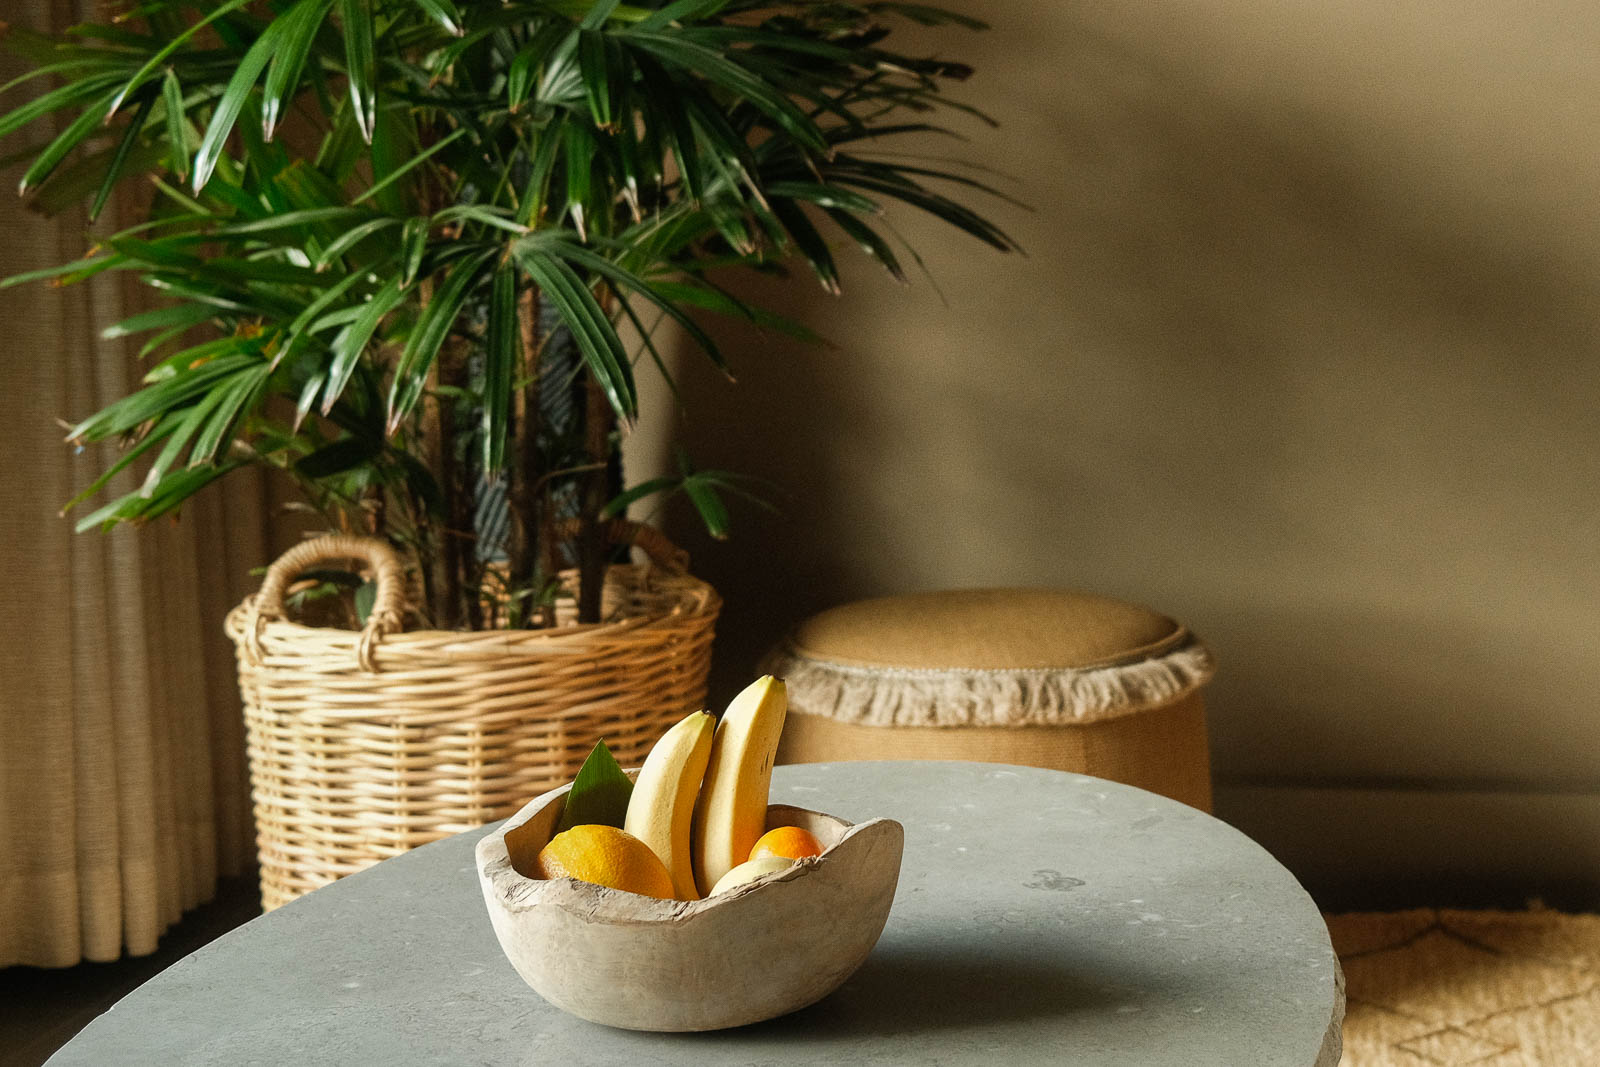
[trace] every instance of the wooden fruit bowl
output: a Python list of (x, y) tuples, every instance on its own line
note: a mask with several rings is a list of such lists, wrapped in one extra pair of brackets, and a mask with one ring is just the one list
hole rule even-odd
[(883, 930), (896, 889), (903, 846), (902, 825), (884, 818), (855, 825), (823, 813), (782, 805), (768, 806), (767, 826), (799, 825), (816, 835), (826, 851), (778, 874), (696, 902), (658, 900), (565, 878), (546, 880), (525, 876), (552, 835), (568, 786), (537, 797), (476, 846), (476, 862), (487, 909), (503, 951), (522, 978), (547, 1001), (576, 1016), (609, 1026), (648, 1031), (706, 1031), (759, 1022), (802, 1008), (833, 992), (864, 962)]

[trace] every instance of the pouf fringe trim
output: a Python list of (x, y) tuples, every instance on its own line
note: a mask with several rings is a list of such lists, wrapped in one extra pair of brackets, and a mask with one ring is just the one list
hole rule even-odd
[(1015, 726), (1078, 724), (1106, 720), (1172, 703), (1204, 685), (1214, 675), (1214, 662), (1207, 648), (1196, 639), (1166, 654), (1130, 664), (1080, 669), (914, 669), (844, 664), (808, 657), (786, 642), (765, 657), (761, 670), (787, 680), (793, 711), (866, 726)]

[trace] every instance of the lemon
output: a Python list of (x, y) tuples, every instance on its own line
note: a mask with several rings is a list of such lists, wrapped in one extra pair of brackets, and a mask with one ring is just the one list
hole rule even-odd
[(662, 899), (675, 899), (675, 893), (670, 873), (664, 864), (644, 842), (616, 827), (597, 824), (579, 824), (555, 836), (538, 854), (539, 875), (548, 879), (567, 877), (619, 890)]

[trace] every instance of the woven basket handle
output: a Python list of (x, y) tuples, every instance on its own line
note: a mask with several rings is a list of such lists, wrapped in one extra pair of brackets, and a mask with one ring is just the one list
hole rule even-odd
[(360, 559), (371, 569), (376, 588), (373, 608), (358, 640), (357, 657), (362, 670), (376, 670), (373, 653), (379, 637), (402, 629), (405, 606), (405, 575), (401, 559), (386, 542), (373, 538), (344, 535), (329, 535), (308, 540), (290, 549), (268, 567), (265, 579), (254, 600), (244, 633), (248, 652), (257, 664), (262, 660), (261, 625), (266, 621), (283, 619), (286, 613), (285, 596), (289, 585), (315, 564), (331, 560)]
[[(689, 567), (689, 554), (674, 544), (656, 528), (617, 517), (605, 524), (608, 543), (619, 545), (630, 545), (640, 548), (654, 563), (675, 574), (686, 574)], [(580, 519), (569, 518), (551, 524), (549, 531), (557, 540), (571, 540), (577, 536), (581, 528)]]

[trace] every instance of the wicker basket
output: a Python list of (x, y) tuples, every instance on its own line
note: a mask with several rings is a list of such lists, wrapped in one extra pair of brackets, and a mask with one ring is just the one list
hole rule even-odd
[[(603, 737), (622, 765), (638, 765), (666, 726), (703, 705), (719, 596), (686, 572), (686, 556), (650, 528), (619, 522), (612, 525), (612, 538), (636, 544), (652, 559), (649, 565), (613, 565), (607, 574), (602, 624), (579, 625), (560, 615), (552, 630), (400, 631), (406, 615), (405, 569), (389, 545), (369, 538), (325, 537), (299, 544), (270, 567), (261, 590), (229, 613), (225, 629), (236, 644), (245, 717), (264, 909), (271, 910), (319, 886), (419, 845), (510, 815), (531, 798), (572, 778), (596, 740)], [(321, 562), (344, 559), (363, 561), (377, 586), (374, 606), (364, 631), (312, 627), (285, 619), (284, 596), (297, 576)]]

